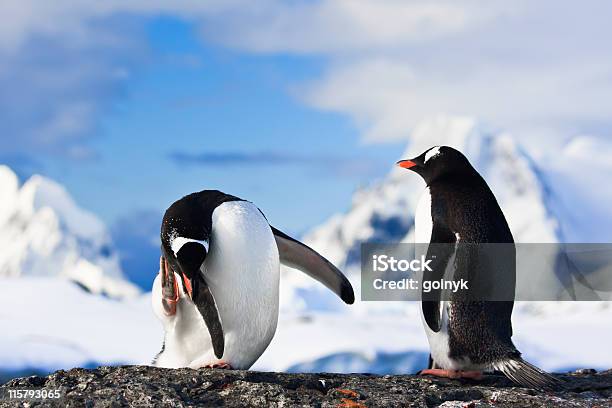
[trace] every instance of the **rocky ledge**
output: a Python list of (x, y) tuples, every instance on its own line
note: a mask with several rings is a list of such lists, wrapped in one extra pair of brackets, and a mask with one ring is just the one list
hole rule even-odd
[[(297, 374), (207, 369), (163, 369), (145, 366), (123, 366), (86, 369), (61, 370), (45, 377), (37, 376), (15, 379), (0, 387), (0, 407), (26, 406), (30, 407), (59, 405), (69, 407), (161, 406), (168, 407), (215, 406), (238, 407), (251, 406), (290, 407), (294, 406), (335, 407), (395, 407), (399, 406), (426, 407), (612, 407), (612, 370), (597, 373), (593, 370), (583, 370), (559, 376), (566, 383), (563, 391), (547, 392), (517, 387), (503, 377), (492, 375), (478, 383), (465, 380), (451, 380), (409, 375), (392, 375), (382, 376), (362, 374)], [(61, 388), (63, 395), (61, 400), (29, 400), (25, 403), (7, 399), (8, 390), (31, 388), (51, 390)]]

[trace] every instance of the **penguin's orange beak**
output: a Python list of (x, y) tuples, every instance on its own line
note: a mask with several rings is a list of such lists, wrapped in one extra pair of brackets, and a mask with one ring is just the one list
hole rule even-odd
[(187, 289), (187, 293), (190, 299), (193, 299), (193, 291), (191, 283), (191, 281), (183, 272), (183, 277), (186, 289)]
[(401, 160), (396, 163), (397, 166), (408, 169), (413, 167), (417, 165), (416, 163), (410, 160)]

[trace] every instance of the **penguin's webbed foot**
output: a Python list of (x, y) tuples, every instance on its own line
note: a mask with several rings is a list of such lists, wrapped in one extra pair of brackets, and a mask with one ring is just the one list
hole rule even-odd
[(164, 257), (160, 257), (160, 267), (162, 290), (162, 304), (165, 314), (169, 316), (172, 316), (176, 314), (176, 306), (179, 299), (179, 289), (173, 272)]
[(213, 363), (203, 366), (205, 368), (224, 369), (231, 370), (232, 368), (230, 364), (226, 362), (221, 360), (214, 363)]
[(429, 375), (446, 378), (456, 379), (467, 378), (465, 379), (482, 380), (484, 377), (482, 371), (468, 371), (456, 370), (434, 369), (424, 369), (419, 372), (419, 375)]

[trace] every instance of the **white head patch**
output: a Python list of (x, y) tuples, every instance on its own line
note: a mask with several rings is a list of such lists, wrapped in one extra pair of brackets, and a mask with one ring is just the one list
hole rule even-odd
[(208, 252), (209, 247), (209, 243), (206, 241), (199, 240), (188, 238), (178, 236), (174, 238), (173, 238), (171, 242), (171, 248), (174, 253), (175, 257), (177, 254), (183, 246), (187, 243), (191, 242), (195, 242), (200, 244), (204, 246), (207, 252)]
[(440, 154), (440, 148), (441, 147), (437, 146), (430, 149), (430, 150), (426, 152), (425, 157), (425, 163), (432, 158)]

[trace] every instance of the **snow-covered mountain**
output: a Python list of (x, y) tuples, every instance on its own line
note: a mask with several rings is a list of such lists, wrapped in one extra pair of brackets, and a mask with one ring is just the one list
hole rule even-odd
[(15, 173), (6, 166), (0, 165), (0, 271), (0, 277), (15, 277), (23, 275), (38, 276), (57, 276), (77, 282), (92, 292), (120, 298), (133, 296), (139, 293), (138, 289), (124, 278), (119, 265), (118, 258), (105, 225), (94, 215), (78, 207), (65, 189), (59, 184), (47, 178), (37, 175), (32, 176), (21, 187)]

